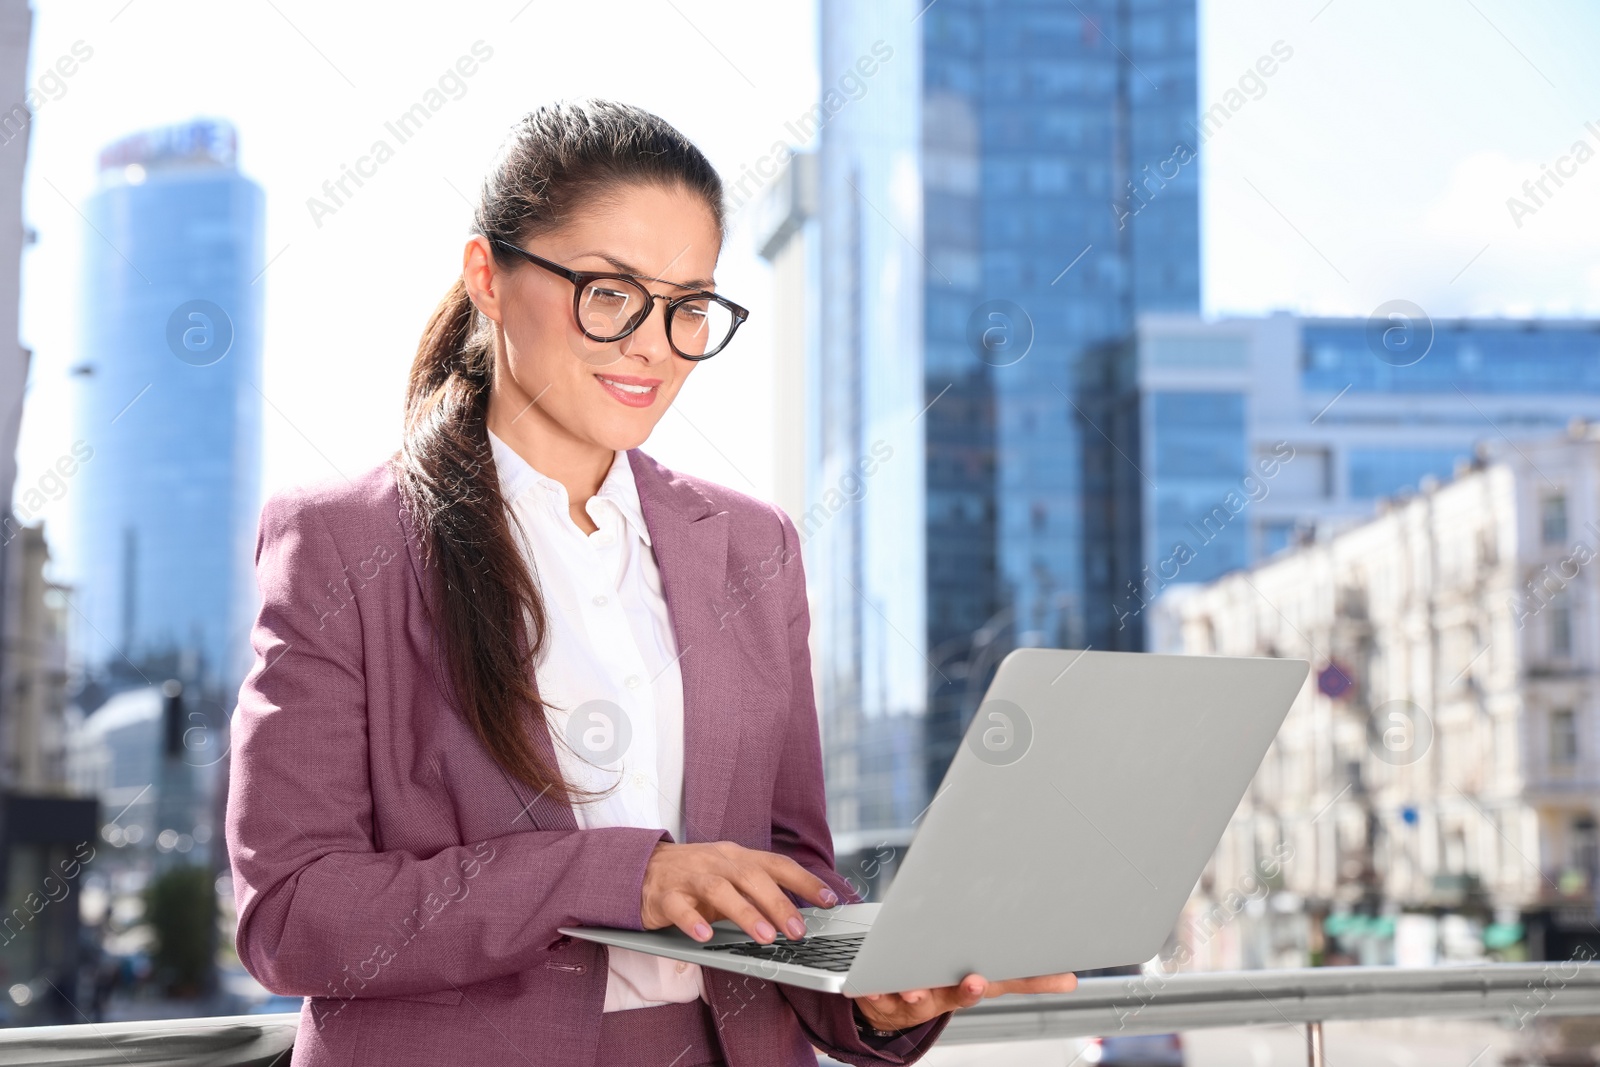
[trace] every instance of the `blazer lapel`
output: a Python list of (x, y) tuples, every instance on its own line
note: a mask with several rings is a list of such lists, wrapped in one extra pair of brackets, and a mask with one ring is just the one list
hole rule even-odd
[(628, 453), (662, 579), (664, 595), (677, 644), (683, 691), (684, 721), (684, 841), (707, 842), (721, 839), (742, 725), (737, 703), (742, 688), (735, 642), (722, 624), (728, 543), (728, 515), (691, 486), (675, 478), (652, 459), (635, 448)]

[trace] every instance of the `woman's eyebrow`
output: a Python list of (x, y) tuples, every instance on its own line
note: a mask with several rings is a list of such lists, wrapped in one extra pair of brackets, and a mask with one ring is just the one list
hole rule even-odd
[(696, 290), (711, 291), (714, 283), (708, 279), (694, 279), (681, 283), (661, 278), (656, 278), (606, 252), (600, 251), (593, 251), (579, 254), (593, 256), (604, 260), (619, 272), (636, 276), (645, 280), (660, 281), (680, 288)]

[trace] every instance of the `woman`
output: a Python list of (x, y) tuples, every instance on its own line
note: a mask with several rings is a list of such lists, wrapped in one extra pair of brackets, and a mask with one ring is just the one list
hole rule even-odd
[(484, 184), (459, 280), (429, 322), (410, 374), (404, 444), (391, 460), (355, 480), (276, 495), (262, 513), (256, 560), (262, 603), (253, 639), (257, 655), (235, 717), (228, 823), (241, 961), (270, 990), (306, 1000), (294, 1064), (812, 1064), (814, 1045), (851, 1064), (914, 1062), (958, 1008), (1002, 992), (1071, 989), (1072, 976), (914, 991), (852, 1000), (572, 940), (557, 929), (574, 923), (656, 930), (673, 924), (700, 941), (725, 917), (765, 944), (804, 932), (795, 903), (827, 907), (856, 897), (833, 869), (807, 649), (808, 620), (795, 526), (775, 507), (664, 468), (638, 450), (696, 366), (729, 341), (746, 312), (714, 293), (713, 274), (725, 231), (720, 181), (702, 153), (660, 118), (605, 102), (543, 108), (515, 127)]

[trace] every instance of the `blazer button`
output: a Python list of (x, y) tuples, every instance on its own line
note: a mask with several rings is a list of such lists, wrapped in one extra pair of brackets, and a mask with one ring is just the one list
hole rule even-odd
[(570, 963), (561, 962), (556, 960), (551, 960), (546, 963), (547, 968), (554, 969), (574, 974), (581, 975), (587, 973), (587, 968), (586, 964), (574, 962)]

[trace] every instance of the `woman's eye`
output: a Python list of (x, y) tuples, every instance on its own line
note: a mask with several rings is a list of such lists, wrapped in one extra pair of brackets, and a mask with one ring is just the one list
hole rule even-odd
[(608, 307), (623, 307), (628, 302), (629, 294), (623, 291), (599, 288), (591, 289), (590, 303)]

